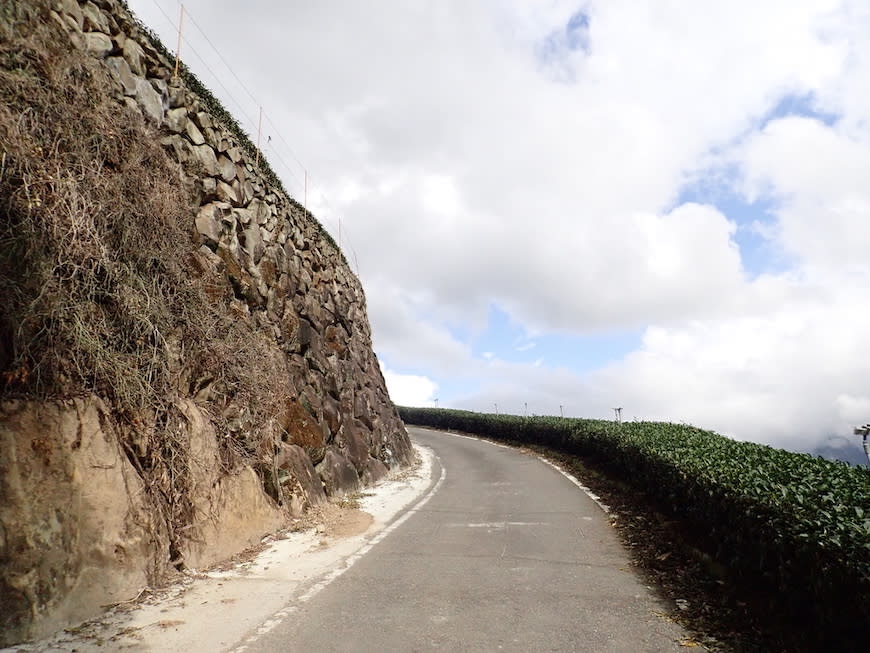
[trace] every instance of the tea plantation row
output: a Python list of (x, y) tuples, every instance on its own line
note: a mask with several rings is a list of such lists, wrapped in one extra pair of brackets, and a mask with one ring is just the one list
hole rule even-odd
[(483, 414), (454, 410), (402, 407), (399, 412), (405, 423), (452, 430), (520, 443), (541, 445), (560, 452), (580, 456), (654, 500), (662, 508), (705, 535), (709, 552), (727, 567), (736, 579), (762, 584), (781, 598), (778, 608), (813, 629), (855, 638), (870, 634), (870, 470), (746, 442), (740, 442), (687, 425), (650, 422), (615, 423), (610, 421)]

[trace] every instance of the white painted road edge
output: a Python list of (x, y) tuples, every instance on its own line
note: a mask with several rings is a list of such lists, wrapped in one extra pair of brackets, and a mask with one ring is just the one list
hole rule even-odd
[[(540, 461), (556, 470), (581, 490), (606, 514), (611, 515), (611, 511), (609, 507), (601, 501), (600, 497), (593, 492), (575, 477), (554, 463), (539, 455), (535, 455)], [(487, 443), (496, 447), (516, 450), (516, 448), (509, 445), (500, 444), (484, 438), (447, 432), (436, 429), (430, 429), (454, 437), (474, 440)]]
[(409, 509), (393, 522), (382, 530), (373, 538), (344, 561), (344, 565), (333, 570), (311, 587), (303, 594), (295, 599), (294, 603), (277, 612), (269, 619), (261, 624), (255, 633), (246, 639), (243, 644), (231, 650), (231, 653), (242, 653), (262, 636), (268, 633), (281, 623), (288, 616), (298, 611), (301, 605), (307, 602), (348, 570), (377, 544), (403, 524), (408, 519), (419, 511), (438, 491), (446, 478), (447, 472), (442, 462), (440, 477), (431, 490)]
[(599, 499), (601, 498), (583, 484), (575, 477), (554, 463), (541, 456), (537, 456), (537, 458), (547, 465), (555, 469), (559, 472), (580, 489), (604, 512), (609, 515), (611, 514), (610, 508)]
[[(448, 472), (442, 461), (441, 466), (441, 473), (437, 482), (419, 501), (406, 511), (397, 519), (382, 530), (366, 544), (345, 559), (344, 564), (329, 572), (286, 607), (276, 612), (259, 626), (254, 634), (248, 637), (242, 644), (231, 650), (231, 653), (243, 653), (260, 638), (279, 626), (287, 617), (299, 611), (301, 607), (347, 571), (381, 541), (393, 532), (412, 516), (421, 510), (438, 491), (446, 478)], [(556, 470), (582, 491), (606, 514), (610, 514), (609, 507), (600, 501), (599, 497), (572, 475), (541, 456), (535, 455), (537, 459)], [(477, 437), (439, 431), (449, 436), (479, 441), (504, 449), (516, 449), (508, 445), (505, 445)], [(468, 526), (478, 526), (476, 523)]]

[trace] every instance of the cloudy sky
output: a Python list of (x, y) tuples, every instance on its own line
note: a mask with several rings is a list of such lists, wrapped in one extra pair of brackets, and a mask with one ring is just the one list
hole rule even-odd
[[(479, 0), (265, 1), (188, 0), (182, 57), (254, 135), (262, 105), (264, 150), (293, 195), (307, 202), (345, 249), (366, 289), (375, 345), (395, 402), (504, 412), (609, 418), (620, 405), (624, 417), (694, 423), (739, 438), (806, 450), (832, 434), (850, 438), (853, 427), (870, 421), (870, 2), (827, 0), (644, 1)], [(134, 11), (174, 50), (180, 6), (173, 0), (129, 0)]]

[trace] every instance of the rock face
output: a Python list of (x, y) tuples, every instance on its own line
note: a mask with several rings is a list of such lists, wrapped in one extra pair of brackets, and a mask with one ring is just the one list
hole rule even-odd
[[(66, 404), (31, 405), (21, 402), (4, 402), (0, 416), (0, 457), (3, 466), (0, 481), (0, 562), (0, 608), (5, 644), (28, 634), (33, 618), (41, 620), (41, 629), (48, 630), (91, 616), (95, 602), (106, 603), (128, 599), (159, 573), (153, 551), (165, 544), (167, 533), (160, 516), (144, 490), (143, 481), (120, 450), (116, 434), (112, 432), (108, 409), (98, 400), (76, 400)], [(51, 605), (51, 610), (43, 614), (39, 607)]]
[[(154, 340), (153, 351), (166, 371), (165, 395), (153, 406), (130, 411), (85, 374), (69, 388), (49, 396), (29, 391), (26, 366), (15, 358), (10, 325), (0, 322), (0, 647), (38, 636), (96, 614), (102, 605), (134, 597), (143, 587), (160, 583), (172, 568), (207, 566), (250, 545), (311, 505), (371, 483), (411, 458), (410, 440), (387, 392), (372, 346), (363, 290), (336, 246), (308, 212), (284, 192), (258, 164), (248, 145), (215, 114), (213, 104), (172, 76), (172, 65), (117, 0), (11, 0), (11, 14), (37, 15), (48, 38), (63, 39), (88, 62), (86, 79), (104, 78), (103, 91), (134, 131), (160, 143), (180, 185), (195, 197), (186, 228), (193, 243), (174, 265), (183, 266), (209, 299), (214, 314), (237, 335), (233, 341), (214, 326), (201, 331), (227, 344), (223, 351), (248, 372), (242, 379), (228, 375), (219, 356), (196, 359), (171, 330)], [(145, 193), (131, 177), (128, 187)], [(135, 309), (135, 298), (123, 297)]]

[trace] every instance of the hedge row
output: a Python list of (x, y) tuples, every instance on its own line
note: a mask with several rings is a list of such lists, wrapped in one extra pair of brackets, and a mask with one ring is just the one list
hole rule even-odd
[(782, 610), (794, 619), (811, 620), (815, 634), (837, 639), (870, 635), (870, 470), (748, 442), (740, 442), (687, 425), (652, 422), (626, 422), (483, 414), (454, 410), (401, 407), (400, 414), (406, 423), (465, 432), (502, 440), (544, 446), (563, 453), (585, 456), (592, 464), (653, 499), (662, 508), (703, 534), (711, 553), (739, 579), (760, 583), (780, 594)]

